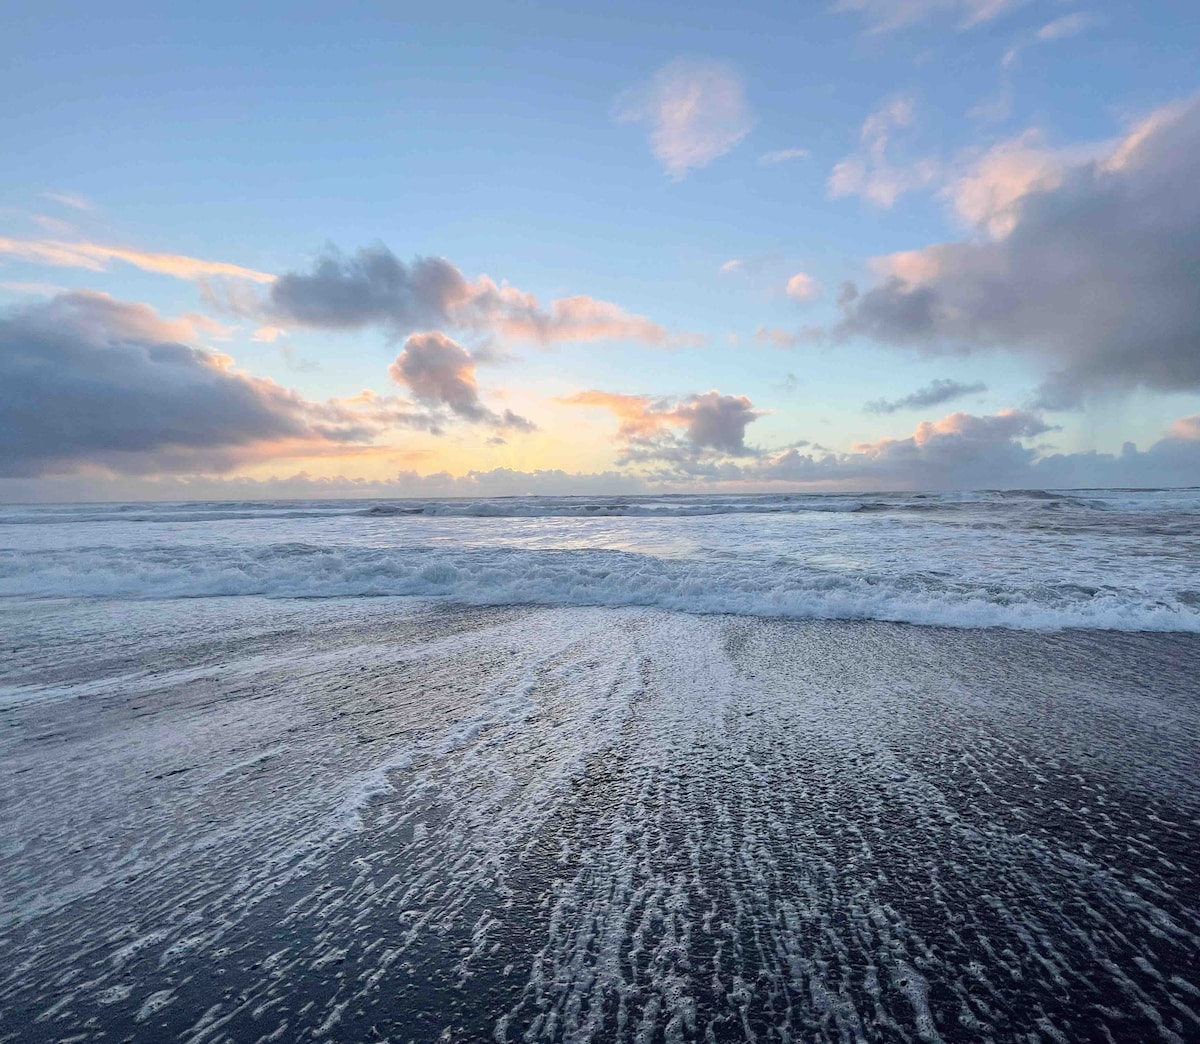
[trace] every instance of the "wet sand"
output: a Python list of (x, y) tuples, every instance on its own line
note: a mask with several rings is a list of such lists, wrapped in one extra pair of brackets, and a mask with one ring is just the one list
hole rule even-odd
[(0, 671), (0, 953), (0, 1040), (190, 1040), (1192, 1040), (1200, 1030), (1200, 636), (1177, 634), (963, 630), (867, 622), (788, 622), (636, 609), (436, 608), (393, 599), (241, 600), (41, 602), (3, 607), (6, 656)]

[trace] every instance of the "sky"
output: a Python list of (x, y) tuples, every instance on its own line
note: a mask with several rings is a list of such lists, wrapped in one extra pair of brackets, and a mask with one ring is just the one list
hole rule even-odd
[(0, 501), (1194, 485), (1200, 483), (1200, 20), (1193, 2), (1128, 3), (1076, 0), (837, 0), (816, 3), (393, 4), (73, 4), (8, 2), (0, 42), (0, 128), (7, 146), (0, 174)]

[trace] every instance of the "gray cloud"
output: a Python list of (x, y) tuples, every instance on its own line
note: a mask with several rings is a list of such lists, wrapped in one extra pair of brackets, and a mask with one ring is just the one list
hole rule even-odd
[(389, 373), (397, 383), (407, 386), (420, 403), (434, 410), (444, 409), (464, 420), (527, 432), (536, 430), (536, 425), (509, 410), (499, 414), (485, 407), (479, 398), (474, 359), (462, 346), (439, 332), (410, 335), (403, 349), (389, 368)]
[(273, 383), (232, 372), (225, 357), (180, 343), (196, 331), (189, 321), (164, 322), (146, 305), (123, 303), (101, 294), (76, 292), (12, 312), (0, 320), (0, 475), (30, 475), (67, 471), (89, 464), (127, 472), (163, 470), (225, 470), (270, 448), (305, 446), (313, 450), (368, 440), (380, 418), (363, 416), (335, 404), (315, 404)]
[(746, 396), (723, 395), (715, 391), (690, 396), (676, 407), (674, 413), (684, 422), (687, 440), (694, 446), (736, 456), (745, 455), (750, 452), (745, 443), (745, 435), (748, 425), (762, 415)]
[(331, 330), (348, 330), (380, 326), (396, 338), (432, 328), (448, 328), (500, 335), (541, 344), (609, 339), (630, 340), (661, 347), (698, 343), (695, 335), (673, 334), (645, 317), (631, 314), (612, 303), (581, 295), (555, 299), (544, 308), (535, 296), (513, 287), (498, 285), (486, 276), (469, 282), (457, 267), (441, 257), (419, 257), (407, 264), (383, 246), (363, 248), (350, 257), (330, 248), (316, 260), (311, 271), (286, 273), (273, 282), (264, 301), (248, 300), (242, 287), (208, 283), (209, 299), (236, 313), (264, 314), (273, 323)]
[(1200, 100), (1194, 100), (1157, 111), (1137, 125), (1103, 157), (1071, 162), (1051, 172), (1039, 169), (1036, 176), (998, 171), (992, 176), (1006, 212), (997, 232), (993, 214), (981, 214), (981, 233), (993, 229), (990, 239), (937, 245), (879, 260), (884, 279), (860, 294), (853, 288), (842, 297), (845, 317), (836, 332), (840, 337), (859, 336), (929, 354), (1007, 348), (1029, 353), (1049, 371), (1035, 403), (1046, 408), (1068, 408), (1092, 393), (1142, 387), (1163, 392), (1200, 389), (1200, 183)]
[(879, 399), (868, 402), (863, 406), (866, 412), (881, 414), (890, 414), (903, 410), (928, 408), (946, 403), (970, 394), (985, 392), (988, 388), (985, 384), (978, 382), (967, 384), (944, 378), (936, 378), (928, 384), (905, 396), (894, 400)]
[(723, 395), (716, 390), (691, 395), (677, 401), (592, 390), (578, 393), (560, 401), (568, 405), (599, 407), (610, 411), (621, 421), (616, 436), (623, 445), (618, 459), (621, 464), (663, 461), (691, 473), (701, 460), (710, 463), (717, 456), (754, 456), (758, 451), (746, 445), (745, 436), (748, 425), (763, 415), (746, 396)]
[(471, 297), (471, 287), (458, 269), (444, 258), (419, 257), (410, 263), (403, 262), (383, 246), (363, 248), (350, 258), (331, 249), (317, 259), (310, 273), (285, 273), (272, 284), (268, 294), (269, 310), (282, 321), (322, 329), (356, 329), (371, 325), (389, 326), (399, 335), (412, 330), (449, 324), (451, 311)]

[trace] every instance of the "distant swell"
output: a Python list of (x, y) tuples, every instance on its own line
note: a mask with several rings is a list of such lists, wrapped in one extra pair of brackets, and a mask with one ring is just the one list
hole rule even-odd
[(1155, 591), (1024, 581), (1006, 584), (924, 573), (877, 575), (824, 570), (787, 560), (688, 561), (606, 549), (533, 551), (507, 548), (348, 548), (329, 550), (298, 542), (258, 548), (145, 548), (120, 552), (93, 548), (0, 555), (1, 596), (152, 598), (239, 596), (297, 597), (404, 596), (476, 605), (655, 607), (677, 611), (798, 619), (870, 619), (956, 627), (1079, 628), (1200, 632), (1200, 594), (1193, 590)]
[(1128, 491), (1115, 498), (1116, 491), (1060, 491), (1024, 490), (931, 493), (646, 495), (619, 497), (547, 496), (399, 499), (382, 501), (330, 500), (38, 506), (0, 508), (0, 526), (29, 524), (136, 523), (201, 523), (264, 520), (310, 520), (348, 516), (401, 522), (406, 518), (662, 518), (737, 515), (786, 515), (876, 513), (957, 515), (982, 512), (997, 518), (1066, 512), (1086, 515), (1115, 510), (1131, 513), (1170, 511), (1200, 512), (1200, 491)]

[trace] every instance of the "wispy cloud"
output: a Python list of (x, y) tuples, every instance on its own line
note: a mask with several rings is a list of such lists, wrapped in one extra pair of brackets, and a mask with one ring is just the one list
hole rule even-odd
[(621, 122), (647, 122), (650, 126), (650, 139), (653, 152), (673, 181), (682, 180), (692, 170), (704, 167), (737, 146), (754, 126), (754, 120), (747, 102), (741, 77), (733, 67), (725, 63), (679, 59), (661, 68), (649, 82), (627, 91), (617, 99), (616, 116)]
[(1044, 25), (1036, 32), (1037, 41), (1050, 42), (1078, 35), (1098, 24), (1099, 19), (1094, 15), (1083, 12), (1077, 12), (1063, 16)]
[(980, 382), (964, 383), (945, 378), (939, 378), (909, 394), (894, 400), (877, 399), (865, 404), (864, 409), (868, 413), (891, 414), (903, 410), (922, 409), (940, 405), (968, 395), (987, 391), (987, 385)]
[(182, 255), (147, 251), (83, 241), (45, 240), (25, 240), (0, 237), (0, 255), (47, 266), (77, 268), (102, 272), (114, 261), (127, 263), (143, 270), (189, 280), (211, 277), (226, 277), (266, 284), (275, 280), (274, 275), (226, 262), (205, 260)]
[(773, 165), (810, 156), (810, 151), (803, 148), (789, 148), (767, 152), (761, 155), (757, 161), (759, 165)]
[(890, 208), (901, 194), (933, 184), (939, 178), (940, 166), (936, 161), (926, 158), (907, 164), (896, 162), (889, 153), (894, 131), (909, 127), (914, 121), (914, 101), (910, 95), (897, 95), (867, 117), (860, 131), (860, 148), (834, 166), (826, 183), (831, 198), (859, 195), (881, 208)]
[(94, 213), (99, 209), (95, 203), (78, 193), (63, 191), (44, 191), (41, 196), (44, 198), (81, 212)]
[(2, 281), (0, 285), (0, 289), (12, 293), (17, 294), (43, 296), (51, 296), (55, 294), (66, 292), (68, 288), (60, 285), (46, 282), (30, 281)]
[(965, 30), (994, 20), (1024, 5), (1030, 0), (837, 0), (831, 9), (836, 13), (854, 13), (862, 15), (867, 21), (870, 33), (881, 33), (906, 28), (926, 21), (940, 15), (949, 15), (955, 17), (958, 29)]

